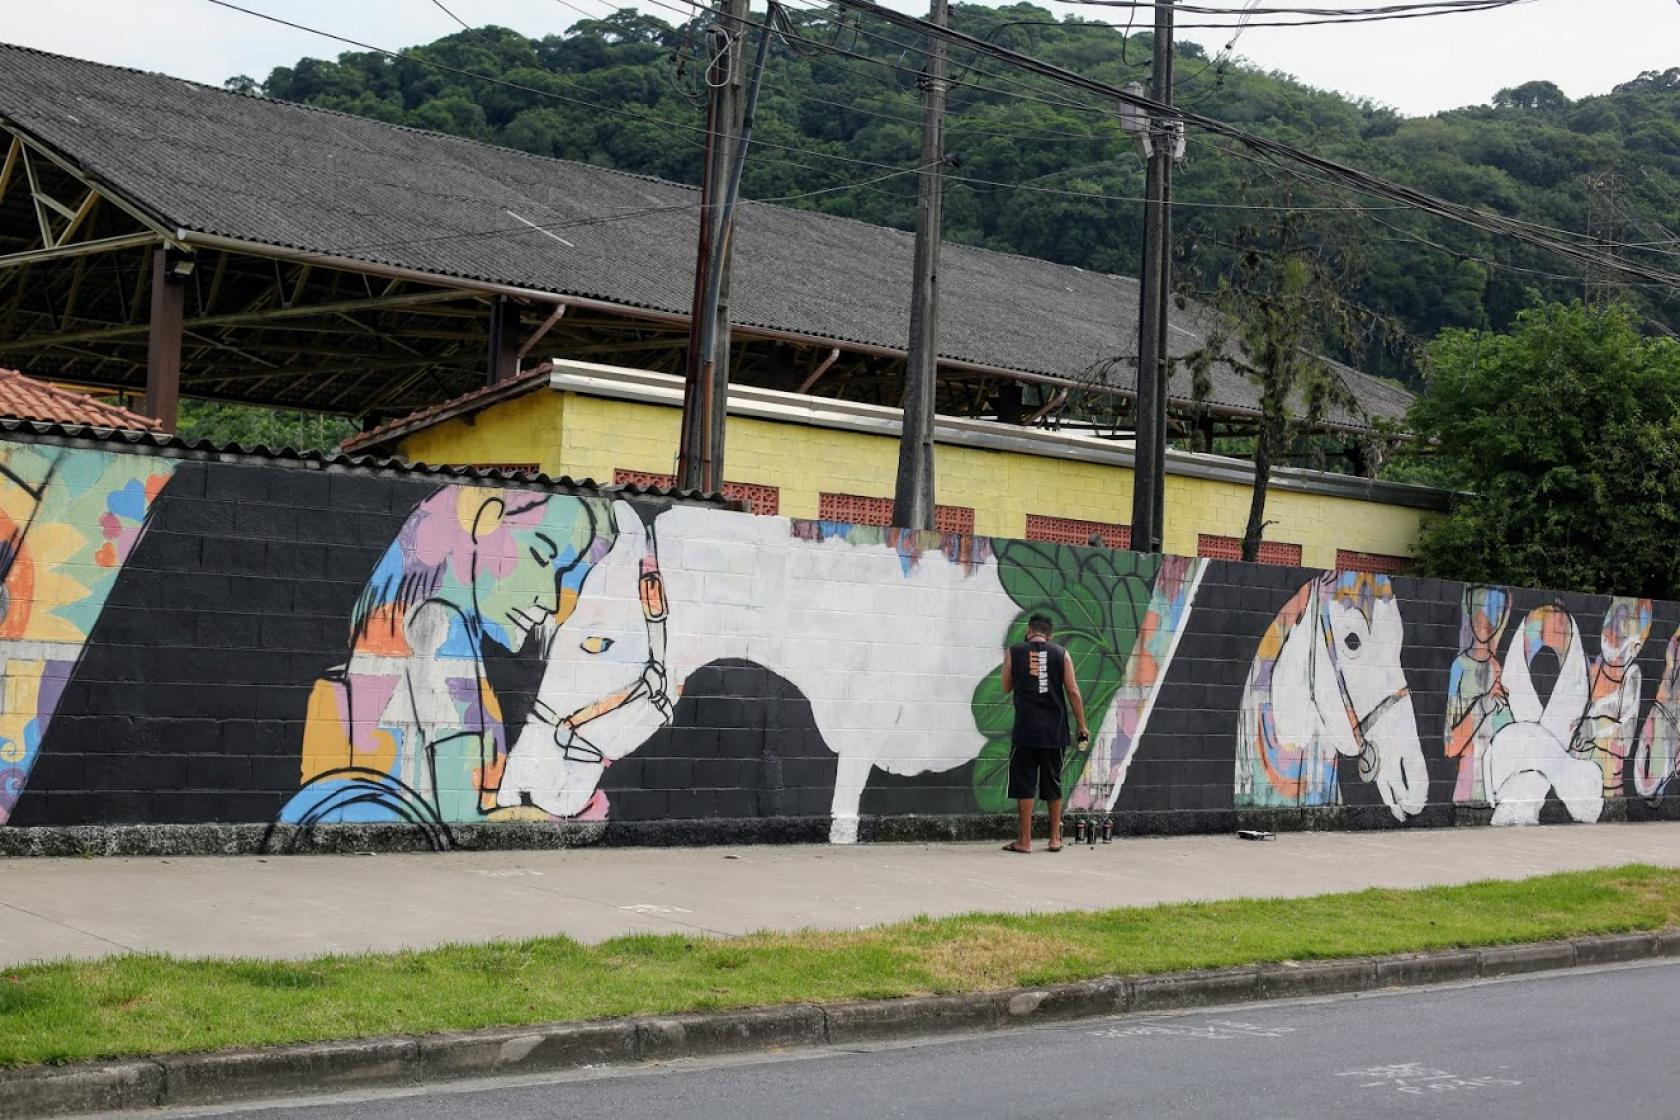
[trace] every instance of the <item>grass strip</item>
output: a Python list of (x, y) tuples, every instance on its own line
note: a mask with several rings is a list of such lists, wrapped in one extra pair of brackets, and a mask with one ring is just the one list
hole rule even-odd
[(763, 1005), (968, 992), (1197, 968), (1468, 947), (1680, 926), (1680, 870), (1633, 865), (1616, 869), (1415, 890), (1371, 890), (1298, 899), (1252, 899), (1081, 912), (924, 918), (859, 931), (770, 933), (719, 939), (639, 934), (588, 946), (563, 937), (296, 961), (181, 959), (151, 953), (0, 970), (0, 1066)]

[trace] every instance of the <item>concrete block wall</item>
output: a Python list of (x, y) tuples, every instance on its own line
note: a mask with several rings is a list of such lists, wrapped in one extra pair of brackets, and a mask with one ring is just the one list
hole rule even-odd
[(1225, 830), (1243, 822), (1371, 827), (1639, 819), (1671, 815), (1680, 732), (1668, 715), (1680, 701), (1680, 604), (1134, 554), (990, 537), (915, 534), (577, 493), (456, 482), (426, 474), (41, 439), (0, 443), (0, 581), (0, 821), (12, 828), (134, 824), (381, 825), (445, 847), (470, 826), (706, 824), (708, 836), (764, 835), (764, 822), (797, 822), (786, 834), (848, 840), (901, 834), (906, 820), (1005, 820), (1010, 709), (997, 684), (1001, 650), (1035, 610), (1050, 614), (1076, 663), (1096, 736), (1090, 752), (1069, 751), (1062, 777), (1074, 812), (1113, 815), (1121, 831)]

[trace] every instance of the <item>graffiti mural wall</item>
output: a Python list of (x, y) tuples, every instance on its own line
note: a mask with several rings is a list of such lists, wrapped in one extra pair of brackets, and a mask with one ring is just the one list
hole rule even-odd
[(1074, 812), (1112, 813), (1122, 831), (1190, 831), (1303, 815), (1356, 827), (1638, 819), (1670, 813), (1680, 748), (1680, 605), (1352, 573), (1327, 573), (1021, 541), (802, 522), (590, 491), (521, 489), (402, 471), (9, 443), (0, 448), (0, 655), (6, 679), (0, 722), (0, 820), (13, 826), (233, 822), (281, 826), (290, 838), (345, 824), (394, 826), (440, 848), (501, 822), (711, 823), (807, 820), (837, 843), (881, 834), (874, 821), (1005, 812), (1010, 708), (1000, 685), (1001, 649), (1043, 611), (1074, 658), (1096, 736), (1087, 750), (1069, 750), (1064, 776)]

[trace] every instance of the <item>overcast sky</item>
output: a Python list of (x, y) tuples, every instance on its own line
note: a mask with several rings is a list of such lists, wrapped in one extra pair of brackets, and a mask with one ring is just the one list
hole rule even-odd
[[(1313, 85), (1365, 97), (1416, 115), (1488, 101), (1496, 90), (1536, 78), (1551, 79), (1573, 97), (1603, 92), (1643, 71), (1680, 65), (1680, 4), (1673, 0), (1532, 0), (1492, 12), (1358, 26), (1246, 30), (1235, 53), (1256, 65), (1289, 73)], [(347, 47), (315, 36), (292, 31), (197, 0), (0, 0), (0, 40), (215, 83), (240, 72), (261, 80), (273, 66), (291, 63), (302, 56), (332, 57)], [(240, 0), (241, 4), (388, 49), (424, 43), (460, 28), (429, 0)], [(576, 7), (599, 15), (622, 4), (613, 0), (445, 0), (449, 7), (472, 24), (498, 23), (535, 36), (561, 31), (578, 17)], [(1223, 48), (1231, 32), (1212, 30), (1183, 33), (1214, 53)], [(1124, 17), (1125, 9), (1052, 4), (1057, 13), (1079, 11), (1094, 18)], [(1318, 0), (1314, 7), (1363, 7), (1371, 0)], [(640, 0), (644, 10), (675, 20), (677, 15), (654, 0)], [(904, 11), (926, 11), (920, 0), (888, 0)]]

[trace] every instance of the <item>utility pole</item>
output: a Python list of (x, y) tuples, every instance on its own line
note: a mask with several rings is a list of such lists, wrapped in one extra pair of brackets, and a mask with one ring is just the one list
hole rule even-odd
[[(742, 142), (746, 104), (744, 93), (744, 42), (749, 0), (721, 0), (717, 23), (706, 37), (711, 61), (704, 76), (709, 90), (706, 123), (706, 146), (701, 185), (700, 228), (690, 330), (682, 428), (677, 473), (680, 488), (721, 490), (730, 364), (730, 324), (728, 306), (731, 244), (723, 229), (725, 199), (738, 145)], [(716, 309), (709, 324), (702, 321), (711, 285), (716, 287)]]
[[(1169, 120), (1169, 128), (1159, 132), (1158, 145), (1162, 150), (1159, 173), (1159, 206), (1157, 306), (1158, 310), (1155, 442), (1152, 474), (1154, 485), (1152, 541), (1151, 552), (1160, 553), (1164, 547), (1164, 512), (1165, 450), (1169, 440), (1168, 403), (1170, 394), (1171, 350), (1170, 318), (1172, 283), (1172, 187), (1174, 162), (1178, 155), (1177, 143), (1183, 127)], [(1158, 28), (1164, 22), (1165, 50), (1154, 53), (1154, 95), (1165, 105), (1172, 106), (1174, 77), (1174, 38), (1172, 0), (1166, 0), (1158, 15)]]
[[(1144, 134), (1148, 163), (1145, 192), (1145, 229), (1140, 284), (1132, 538), (1132, 548), (1144, 552), (1160, 552), (1164, 519), (1164, 474), (1166, 427), (1168, 316), (1167, 287), (1170, 274), (1170, 180), (1177, 135), (1170, 118), (1150, 117)], [(1166, 106), (1171, 104), (1173, 20), (1172, 0), (1160, 0), (1155, 9), (1151, 99)]]
[[(946, 46), (943, 37), (930, 33), (923, 82), (924, 113), (917, 221), (914, 246), (913, 290), (902, 402), (901, 433), (893, 518), (894, 526), (931, 531), (935, 519), (934, 423), (937, 388), (938, 269), (942, 228), (943, 121), (946, 91), (945, 74)], [(947, 26), (948, 0), (931, 0), (929, 21), (941, 30)]]
[[(727, 407), (731, 368), (731, 338), (729, 304), (732, 252), (732, 238), (722, 226), (727, 219), (724, 204), (715, 210), (719, 224), (717, 244), (718, 292), (711, 359), (713, 363), (712, 400), (709, 411), (711, 454), (714, 472), (709, 489), (720, 492), (723, 488)], [(745, 119), (751, 110), (747, 102), (745, 68), (749, 10), (749, 0), (722, 0), (724, 31), (730, 36), (728, 80), (721, 92), (720, 119), (725, 122), (725, 142), (717, 153), (719, 171), (736, 166), (750, 128)], [(728, 190), (738, 191), (739, 175), (737, 171), (732, 188), (724, 174), (714, 175), (714, 182), (724, 183)], [(765, 56), (760, 50), (758, 64), (761, 71)], [(767, 26), (772, 14), (767, 7), (765, 17)], [(768, 30), (761, 33), (767, 42)]]

